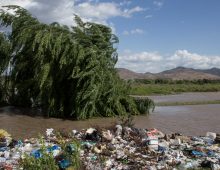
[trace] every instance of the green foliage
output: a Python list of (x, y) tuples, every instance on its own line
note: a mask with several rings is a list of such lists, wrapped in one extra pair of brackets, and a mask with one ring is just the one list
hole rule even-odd
[[(63, 151), (64, 149), (65, 151), (63, 154), (64, 157), (71, 162), (71, 167), (73, 167), (73, 169), (80, 169), (81, 165), (80, 162), (81, 164), (80, 159), (80, 143), (77, 141), (73, 141), (75, 140), (71, 141), (67, 143), (65, 143), (62, 147)], [(74, 151), (70, 151), (69, 147), (74, 147)]]
[(2, 74), (6, 69), (7, 65), (8, 66), (10, 58), (11, 52), (11, 44), (9, 40), (5, 34), (0, 32), (0, 75), (2, 75)]
[[(0, 13), (0, 21), (3, 26), (11, 26), (12, 30), (10, 38), (13, 54), (10, 59), (13, 67), (10, 74), (11, 85), (10, 102), (15, 105), (24, 106), (40, 106), (49, 116), (64, 117), (71, 117), (77, 119), (84, 119), (96, 116), (105, 116), (126, 115), (127, 113), (138, 114), (134, 100), (128, 96), (128, 88), (125, 83), (120, 80), (114, 68), (117, 61), (117, 53), (114, 44), (118, 43), (118, 38), (112, 34), (111, 29), (106, 26), (89, 22), (84, 23), (77, 15), (75, 19), (76, 26), (69, 28), (58, 23), (46, 24), (40, 22), (35, 18), (26, 10), (17, 6), (7, 6)], [(13, 14), (7, 11), (14, 10)]]
[(130, 114), (129, 114), (125, 116), (121, 116), (119, 120), (121, 122), (119, 124), (123, 126), (124, 127), (134, 127), (134, 116)]
[(135, 102), (137, 106), (138, 111), (142, 114), (148, 114), (151, 112), (149, 111), (154, 111), (155, 107), (155, 103), (153, 102), (154, 101), (148, 98), (135, 98)]
[(42, 139), (41, 141), (42, 147), (40, 149), (42, 156), (40, 158), (36, 158), (30, 155), (26, 154), (25, 155), (23, 159), (21, 161), (20, 166), (25, 170), (49, 170), (47, 169), (54, 170), (59, 170), (59, 167), (56, 162), (52, 154), (47, 152), (47, 149)]
[[(56, 132), (56, 136), (60, 146), (61, 146), (61, 148), (64, 152), (62, 153), (62, 157), (63, 157), (71, 162), (71, 167), (73, 167), (73, 169), (80, 169), (81, 165), (80, 154), (81, 145), (79, 141), (73, 138), (72, 137), (70, 133), (69, 135), (66, 131), (60, 130), (57, 134)], [(69, 140), (66, 140), (67, 139)]]
[(49, 170), (47, 169), (54, 170), (59, 170), (59, 168), (55, 161), (55, 159), (54, 159), (52, 154), (45, 153), (44, 152), (42, 157), (37, 159), (32, 156), (30, 156), (26, 155), (24, 159), (24, 161), (23, 159), (21, 165), (24, 170)]
[[(8, 38), (5, 34), (0, 32), (0, 104), (4, 103), (6, 98), (7, 92), (6, 94), (7, 90), (8, 80), (7, 74), (6, 70), (7, 71), (9, 64), (11, 52), (11, 44)], [(3, 74), (4, 72), (4, 76)]]
[(146, 95), (163, 94), (172, 94), (184, 92), (211, 92), (220, 91), (220, 83), (194, 84), (190, 83), (192, 84), (135, 84), (131, 85), (131, 94), (134, 95)]
[(218, 79), (205, 79), (189, 80), (177, 80), (167, 79), (163, 78), (165, 79), (140, 79), (130, 80), (131, 82), (129, 83), (136, 84), (134, 83), (139, 84), (197, 84), (201, 85), (206, 84), (219, 84), (220, 82), (220, 80)]
[(3, 86), (2, 81), (3, 83), (2, 78), (1, 76), (0, 79), (0, 103), (4, 102), (3, 101)]
[[(24, 169), (25, 170), (58, 170), (60, 169), (59, 164), (59, 158), (61, 158), (69, 161), (70, 162), (70, 166), (74, 169), (80, 169), (80, 144), (78, 141), (74, 140), (73, 139), (67, 142), (65, 140), (62, 136), (58, 136), (58, 140), (64, 142), (61, 142), (61, 146), (62, 152), (60, 155), (55, 158), (54, 157), (52, 154), (47, 152), (47, 147), (46, 147), (43, 139), (41, 138), (40, 142), (42, 146), (41, 145), (40, 151), (42, 155), (40, 158), (36, 158), (31, 155), (25, 154), (24, 158), (21, 160), (20, 167)], [(73, 148), (67, 148), (71, 146), (75, 147)]]
[[(155, 108), (155, 104), (154, 101), (148, 98), (134, 98), (137, 109), (140, 114), (148, 114), (152, 111), (153, 112)], [(119, 124), (120, 124), (125, 127), (127, 126), (128, 127), (134, 127), (134, 117), (133, 115), (129, 113), (129, 114), (122, 116), (119, 118), (120, 122)]]

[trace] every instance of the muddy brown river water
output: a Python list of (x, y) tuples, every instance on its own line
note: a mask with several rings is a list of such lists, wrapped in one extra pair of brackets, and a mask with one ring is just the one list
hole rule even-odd
[[(136, 116), (134, 119), (135, 126), (139, 128), (157, 128), (166, 133), (178, 132), (183, 133), (187, 135), (204, 135), (208, 131), (212, 131), (220, 133), (220, 104), (213, 104), (211, 105), (202, 105), (180, 106), (173, 106), (157, 107), (153, 113), (148, 116)], [(19, 138), (36, 137), (39, 133), (44, 134), (46, 129), (46, 128), (63, 129), (70, 131), (74, 129), (78, 129), (87, 128), (93, 126), (109, 126), (117, 122), (117, 118), (101, 118), (93, 119), (82, 121), (75, 121), (52, 118), (44, 118), (40, 116), (33, 116), (26, 114), (30, 111), (26, 110), (12, 107), (5, 107), (0, 109), (0, 128), (6, 129), (15, 138)], [(167, 96), (159, 96), (162, 97), (166, 97), (167, 99), (171, 96), (169, 101), (176, 100), (176, 98), (172, 98), (173, 95)], [(194, 94), (193, 98), (198, 97), (202, 94)], [(213, 100), (212, 95), (209, 95), (209, 100)], [(192, 93), (189, 94), (190, 98), (192, 98)], [(218, 93), (219, 97), (220, 99), (220, 93)], [(187, 96), (186, 94), (183, 95)]]
[(216, 100), (220, 100), (220, 92), (201, 92), (197, 93), (193, 92), (191, 93), (185, 93), (170, 95), (154, 96), (150, 96), (150, 98), (154, 100), (156, 103), (165, 102), (181, 102), (198, 101), (207, 101)]

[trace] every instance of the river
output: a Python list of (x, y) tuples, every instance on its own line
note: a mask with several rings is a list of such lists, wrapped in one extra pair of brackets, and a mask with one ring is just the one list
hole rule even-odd
[[(136, 127), (141, 128), (157, 128), (162, 131), (166, 133), (179, 132), (188, 135), (205, 135), (206, 131), (211, 131), (215, 132), (220, 133), (220, 104), (211, 104), (209, 105), (201, 105), (179, 106), (172, 106), (156, 107), (155, 111), (148, 116), (136, 116), (134, 119), (134, 123)], [(14, 138), (22, 138), (35, 137), (39, 134), (44, 134), (47, 128), (53, 128), (59, 130), (63, 129), (69, 131), (73, 129), (78, 129), (87, 128), (93, 126), (98, 126), (105, 127), (110, 126), (117, 122), (117, 118), (101, 118), (91, 119), (83, 121), (76, 121), (66, 120), (54, 118), (46, 118), (39, 116), (32, 116), (32, 114), (28, 114), (31, 110), (17, 108), (13, 107), (4, 107), (0, 109), (0, 129), (4, 129), (11, 133)], [(188, 100), (187, 99), (187, 94), (179, 94), (179, 99), (176, 95), (158, 96), (152, 96), (157, 102), (162, 100), (171, 102), (178, 100), (182, 101), (183, 99), (181, 96), (185, 96), (183, 100), (191, 101), (196, 98), (201, 101), (201, 95), (209, 96), (208, 100), (216, 100), (220, 99), (220, 93), (189, 93), (188, 96), (189, 96)]]

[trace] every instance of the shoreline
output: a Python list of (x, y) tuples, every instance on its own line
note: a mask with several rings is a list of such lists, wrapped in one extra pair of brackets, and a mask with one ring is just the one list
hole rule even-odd
[[(201, 137), (195, 136), (186, 136), (178, 133), (166, 134), (156, 129), (139, 129), (137, 128), (118, 125), (108, 129), (102, 128), (94, 128), (82, 129), (81, 131), (73, 130), (69, 133), (64, 131), (59, 133), (63, 138), (58, 137), (56, 132), (52, 129), (47, 129), (44, 140), (45, 146), (54, 148), (56, 149), (50, 151), (54, 155), (54, 159), (57, 160), (57, 157), (63, 154), (62, 148), (63, 142), (69, 145), (72, 140), (77, 140), (80, 144), (80, 148), (77, 149), (76, 143), (72, 143), (72, 147), (78, 150), (79, 149), (79, 155), (80, 161), (83, 165), (84, 169), (94, 169), (98, 170), (105, 169), (162, 169), (171, 169), (175, 168), (186, 169), (190, 168), (194, 169), (201, 168), (211, 168), (217, 170), (220, 166), (220, 135), (212, 132), (207, 132), (205, 136)], [(30, 155), (35, 159), (32, 160), (38, 159), (38, 155), (32, 153), (40, 153), (41, 146), (37, 137), (20, 141), (13, 141), (14, 145), (5, 146), (4, 148), (0, 146), (0, 150), (9, 155), (3, 156), (1, 160), (0, 166), (6, 166), (16, 167), (18, 162), (22, 157), (23, 153)], [(20, 153), (15, 152), (14, 147), (21, 151)], [(72, 166), (69, 163), (65, 169)], [(73, 150), (73, 154), (77, 152)], [(16, 153), (18, 157), (14, 157)], [(62, 158), (65, 160), (69, 158)]]

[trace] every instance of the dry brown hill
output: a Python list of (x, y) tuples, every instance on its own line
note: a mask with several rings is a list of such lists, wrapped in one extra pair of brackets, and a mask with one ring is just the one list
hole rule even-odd
[(216, 68), (214, 68), (206, 70), (201, 70), (189, 68), (182, 67), (178, 67), (173, 69), (168, 70), (158, 73), (152, 74), (154, 73), (137, 73), (127, 69), (122, 68), (118, 68), (117, 70), (119, 74), (119, 76), (123, 79), (154, 79), (158, 78), (163, 79), (182, 80), (189, 80), (208, 79), (212, 80), (216, 79), (220, 79), (220, 69)]
[(207, 79), (213, 80), (216, 79), (220, 79), (220, 77), (216, 75), (211, 74), (200, 71), (191, 68), (179, 67), (178, 67), (173, 69), (165, 71), (162, 72), (157, 74), (158, 76), (158, 77), (167, 79), (180, 80), (190, 80)]
[(214, 66), (214, 68), (203, 70), (196, 70), (198, 71), (210, 74), (220, 76), (220, 69), (219, 68), (215, 68)]
[(123, 68), (117, 68), (117, 71), (120, 77), (120, 78), (128, 80), (126, 79), (151, 79), (155, 78), (154, 74), (150, 73), (145, 73), (147, 74), (143, 73), (137, 73), (127, 69)]

